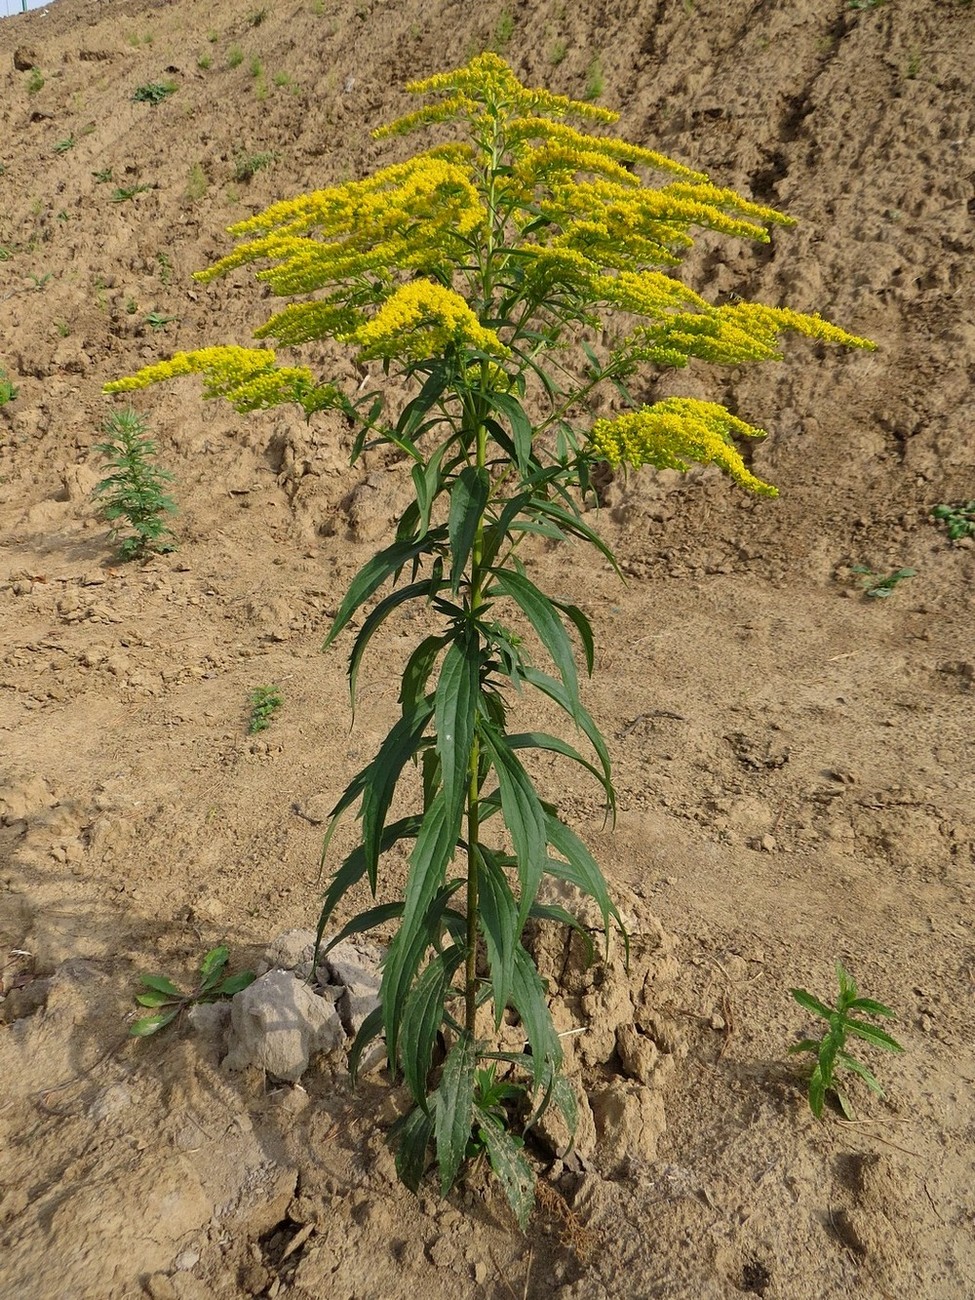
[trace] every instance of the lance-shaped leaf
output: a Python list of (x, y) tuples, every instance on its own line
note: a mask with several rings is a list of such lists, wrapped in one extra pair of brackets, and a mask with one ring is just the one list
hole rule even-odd
[(482, 467), (467, 466), (460, 473), (452, 485), (448, 526), (451, 559), (450, 584), (454, 597), (458, 594), (489, 496), (490, 482), (487, 470)]
[(479, 1110), (476, 1114), (478, 1125), (478, 1135), (486, 1150), (491, 1167), (500, 1182), (521, 1230), (526, 1231), (534, 1205), (535, 1175), (524, 1154), (523, 1146), (509, 1133), (498, 1119)]
[(536, 1085), (546, 1077), (546, 1071), (559, 1067), (562, 1060), (561, 1045), (548, 1007), (545, 985), (531, 957), (519, 942), (515, 950), (511, 1000), (522, 1022), (531, 1051), (532, 1072)]
[(396, 1167), (399, 1178), (412, 1192), (417, 1193), (428, 1163), (427, 1154), (433, 1135), (437, 1100), (436, 1095), (428, 1112), (418, 1107), (398, 1122), (391, 1131), (390, 1137), (396, 1146)]
[(574, 885), (596, 901), (602, 916), (604, 930), (608, 931), (610, 916), (614, 919), (625, 939), (626, 933), (619, 912), (610, 898), (606, 882), (597, 863), (581, 839), (554, 814), (546, 813), (546, 834), (548, 842), (566, 861), (562, 862), (549, 858), (547, 868), (549, 873)]
[(222, 945), (207, 952), (202, 961), (200, 971), (200, 982), (202, 991), (206, 991), (220, 981), (223, 971), (229, 960), (229, 948)]
[(449, 636), (442, 634), (434, 634), (422, 640), (411, 655), (404, 669), (399, 698), (404, 714), (415, 708), (424, 696), (427, 684), (441, 650), (449, 643)]
[(444, 658), (435, 694), (436, 749), (440, 759), (440, 772), (448, 824), (453, 830), (454, 838), (458, 836), (470, 779), (470, 767), (480, 686), (480, 645), (476, 630), (468, 625), (463, 625)]
[(520, 932), (518, 920), (518, 906), (508, 882), (500, 855), (482, 845), (478, 850), (479, 886), (479, 917), (481, 929), (484, 935), (492, 984), (496, 1030), (509, 1002), (514, 975), (514, 955)]
[(382, 1007), (377, 1005), (366, 1017), (360, 1026), (349, 1053), (349, 1070), (353, 1084), (355, 1084), (361, 1059), (366, 1047), (382, 1033), (383, 1024)]
[(341, 604), (322, 648), (327, 648), (344, 628), (354, 613), (386, 580), (406, 563), (435, 548), (435, 543), (442, 542), (444, 537), (443, 530), (427, 534), (424, 538), (398, 539), (370, 559), (352, 581)]
[(403, 1009), (408, 993), (440, 917), (446, 900), (438, 899), (447, 868), (457, 844), (457, 835), (448, 823), (442, 791), (434, 800), (424, 817), (410, 861), (405, 896), (405, 907), (401, 925), (390, 945), (385, 962), (381, 987), (381, 999), (390, 1065), (395, 1069)]
[(493, 569), (493, 585), (488, 595), (495, 596), (500, 592), (516, 602), (536, 632), (555, 664), (562, 678), (570, 715), (578, 723), (581, 706), (578, 695), (578, 681), (573, 648), (560, 616), (552, 602), (526, 576), (507, 569)]
[(355, 704), (357, 678), (364, 652), (372, 636), (395, 609), (411, 600), (433, 597), (444, 583), (430, 578), (393, 591), (377, 604), (364, 621), (356, 637), (349, 661), (348, 674), (351, 700), (354, 708)]
[(359, 816), (362, 824), (362, 842), (370, 884), (374, 895), (385, 820), (400, 774), (407, 761), (414, 757), (420, 747), (425, 727), (432, 713), (432, 705), (422, 700), (412, 712), (401, 717), (392, 727), (375, 758), (365, 771), (368, 775), (363, 784)]
[(882, 1049), (897, 1053), (902, 1052), (903, 1048), (894, 1038), (885, 1031), (877, 1027), (858, 1020), (849, 1019), (845, 1023), (845, 1029), (850, 1033)]
[(517, 928), (520, 933), (537, 892), (546, 864), (546, 815), (531, 780), (502, 733), (483, 720), (478, 725), (482, 742), (487, 748), (498, 777), (503, 816), (514, 846), (521, 893)]
[(533, 429), (531, 423), (520, 402), (510, 393), (492, 392), (485, 395), (491, 407), (506, 418), (511, 429), (516, 463), (523, 476), (527, 473), (531, 464)]
[(600, 732), (588, 711), (576, 700), (575, 707), (564, 687), (554, 678), (526, 664), (523, 669), (523, 675), (526, 681), (540, 690), (555, 702), (569, 715), (591, 743), (599, 759), (606, 781), (611, 784), (611, 762), (608, 750)]
[(606, 795), (607, 803), (611, 810), (615, 810), (615, 792), (611, 783), (607, 779), (605, 774), (588, 761), (572, 746), (560, 738), (540, 732), (508, 734), (508, 742), (512, 749), (537, 748), (561, 755), (570, 759), (586, 769), (593, 775), (602, 787)]
[(444, 1063), (440, 1084), (437, 1093), (437, 1103), (434, 1119), (435, 1137), (442, 1195), (446, 1196), (453, 1184), (466, 1152), (472, 1129), (477, 1050), (475, 1040), (465, 1030), (453, 1045)]
[(404, 1007), (401, 1035), (401, 1054), (405, 1079), (412, 1096), (424, 1110), (428, 1109), (426, 1082), (431, 1066), (433, 1050), (437, 1034), (443, 1019), (446, 994), (452, 977), (463, 957), (463, 950), (455, 945), (433, 958), (421, 974), (411, 990)]

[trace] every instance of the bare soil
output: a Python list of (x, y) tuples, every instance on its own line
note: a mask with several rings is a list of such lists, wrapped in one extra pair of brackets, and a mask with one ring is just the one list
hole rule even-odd
[[(975, 186), (974, 9), (962, 0), (793, 0), (630, 0), (471, 6), (430, 0), (270, 0), (265, 7), (138, 0), (58, 0), (49, 10), (0, 21), (0, 363), (20, 392), (0, 410), (0, 945), (0, 1293), (12, 1300), (461, 1297), (952, 1300), (975, 1294), (975, 955), (972, 906), (975, 857), (975, 549), (931, 522), (933, 505), (975, 497)], [(367, 133), (405, 107), (404, 80), (455, 65), (495, 41), (525, 81), (580, 96), (597, 66), (624, 136), (665, 151), (801, 219), (764, 250), (705, 240), (687, 264), (684, 278), (718, 302), (734, 294), (821, 312), (881, 345), (873, 355), (795, 347), (774, 367), (647, 378), (646, 398), (682, 391), (724, 401), (770, 431), (753, 464), (782, 489), (777, 502), (750, 500), (710, 474), (644, 474), (610, 486), (596, 522), (621, 557), (626, 583), (577, 549), (535, 550), (539, 579), (587, 609), (601, 650), (586, 701), (612, 743), (621, 803), (616, 830), (603, 827), (596, 791), (540, 767), (647, 938), (653, 976), (628, 1003), (657, 1054), (650, 1068), (619, 1025), (616, 1094), (595, 1096), (586, 1158), (548, 1168), (532, 1230), (521, 1237), (497, 1191), (477, 1176), (442, 1203), (431, 1185), (418, 1200), (396, 1183), (384, 1136), (400, 1103), (378, 1071), (353, 1092), (342, 1072), (321, 1061), (294, 1087), (221, 1069), (220, 1035), (185, 1026), (149, 1042), (126, 1037), (139, 972), (156, 969), (187, 983), (207, 946), (228, 941), (237, 968), (255, 965), (276, 933), (317, 921), (322, 816), (387, 729), (410, 623), (393, 624), (363, 671), (361, 707), (351, 731), (342, 648), (321, 654), (323, 635), (350, 576), (385, 534), (408, 477), (388, 458), (348, 468), (349, 433), (336, 421), (202, 406), (192, 380), (149, 391), (139, 402), (176, 477), (178, 551), (143, 565), (118, 563), (92, 499), (105, 381), (179, 349), (248, 340), (268, 306), (244, 276), (203, 289), (188, 277), (229, 247), (221, 229), (276, 198), (364, 173), (392, 156)], [(857, 1092), (858, 1122), (812, 1120), (789, 1044), (811, 1027), (787, 991), (797, 984), (829, 997), (839, 957), (869, 994), (896, 1007), (903, 1057), (876, 1059), (888, 1099)], [(248, 692), (274, 682), (285, 700), (267, 733), (246, 735)], [(865, 599), (849, 568), (916, 569), (889, 599)], [(131, 100), (136, 86), (172, 79), (179, 89), (156, 106)], [(590, 1036), (606, 1028), (590, 988)]]

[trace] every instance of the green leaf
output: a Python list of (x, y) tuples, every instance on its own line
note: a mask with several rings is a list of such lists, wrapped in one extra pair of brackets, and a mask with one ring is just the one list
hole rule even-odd
[(562, 1050), (547, 1003), (545, 985), (531, 957), (519, 942), (515, 949), (511, 1000), (522, 1022), (531, 1049), (532, 1073), (536, 1084), (545, 1076), (545, 1072), (562, 1064)]
[[(135, 1000), (139, 1005), (149, 1008), (159, 1008), (171, 1004), (174, 1000), (171, 995), (158, 991), (152, 991), (136, 995)], [(182, 996), (178, 998), (179, 1003), (184, 1000)]]
[[(526, 664), (523, 669), (523, 675), (526, 681), (541, 691), (559, 705), (575, 722), (591, 743), (599, 759), (606, 782), (612, 791), (611, 770), (611, 762), (608, 750), (602, 736), (588, 711), (577, 702), (574, 709), (568, 694), (556, 679)], [(610, 807), (615, 808), (615, 796), (610, 802)]]
[(399, 539), (370, 559), (357, 574), (350, 585), (336, 615), (322, 648), (327, 648), (344, 628), (354, 613), (386, 580), (406, 563), (433, 549), (435, 541), (443, 541), (443, 530), (438, 530), (439, 536), (431, 532), (422, 538)]
[(820, 1045), (820, 1040), (814, 1039), (805, 1039), (788, 1047), (787, 1051), (790, 1055), (807, 1053), (811, 1053), (818, 1056)]
[(471, 1134), (477, 1048), (471, 1035), (465, 1030), (452, 1047), (444, 1063), (440, 1084), (437, 1093), (437, 1105), (434, 1117), (434, 1129), (442, 1195), (446, 1196), (453, 1184), (465, 1155)]
[(554, 814), (546, 813), (546, 834), (548, 842), (566, 861), (562, 862), (549, 858), (547, 868), (549, 873), (574, 885), (596, 901), (602, 916), (604, 930), (608, 932), (610, 916), (614, 919), (622, 935), (626, 938), (626, 933), (619, 912), (611, 900), (606, 882), (598, 865), (580, 838)]
[(832, 1090), (838, 1101), (844, 1116), (847, 1120), (853, 1122), (856, 1118), (856, 1113), (844, 1090), (838, 1086), (834, 1085)]
[(443, 584), (429, 578), (393, 591), (375, 606), (364, 621), (356, 637), (350, 657), (348, 671), (351, 701), (354, 709), (358, 673), (366, 646), (373, 635), (391, 613), (400, 606), (412, 600), (435, 595)]
[(437, 902), (447, 867), (456, 847), (457, 837), (447, 820), (444, 797), (440, 792), (433, 801), (421, 824), (409, 865), (402, 922), (388, 949), (381, 985), (381, 998), (390, 1065), (395, 1070), (403, 1008), (417, 969), (432, 938), (432, 933), (442, 913), (443, 901)]
[(541, 732), (514, 733), (507, 736), (508, 743), (513, 750), (536, 748), (562, 755), (582, 766), (594, 776), (605, 792), (608, 806), (615, 810), (615, 791), (603, 772), (590, 763), (572, 746), (560, 738)]
[(163, 976), (140, 974), (140, 981), (145, 987), (171, 997), (181, 998), (185, 996), (169, 979)]
[(869, 998), (857, 998), (848, 1004), (847, 1011), (860, 1011), (869, 1015), (891, 1018), (896, 1018), (896, 1013), (886, 1006)]
[(512, 431), (516, 462), (523, 477), (530, 469), (533, 432), (532, 425), (519, 401), (509, 393), (491, 392), (485, 395), (490, 405), (507, 419)]
[(160, 1011), (152, 1015), (140, 1018), (131, 1025), (129, 1032), (130, 1036), (148, 1036), (157, 1032), (170, 1023), (178, 1013), (178, 1009), (168, 1011)]
[(478, 530), (490, 494), (490, 480), (487, 470), (481, 467), (468, 466), (463, 469), (454, 482), (451, 489), (448, 531), (451, 555), (450, 583), (453, 594), (457, 596)]
[(594, 546), (612, 566), (617, 575), (622, 577), (615, 555), (599, 535), (576, 515), (550, 502), (539, 502), (535, 504), (539, 512), (559, 522), (565, 531), (576, 536)]
[(467, 625), (460, 628), (444, 659), (435, 693), (436, 750), (439, 756), (447, 822), (455, 838), (459, 835), (461, 822), (469, 785), (472, 748), (475, 734), (475, 722), (480, 691), (480, 645), (476, 630)]
[(857, 987), (851, 975), (846, 971), (841, 962), (837, 961), (835, 967), (835, 972), (839, 988), (841, 999), (848, 1004), (857, 994)]
[(371, 889), (375, 895), (378, 866), (386, 817), (400, 774), (407, 761), (415, 756), (421, 744), (424, 730), (433, 711), (432, 704), (422, 700), (411, 713), (405, 714), (393, 725), (375, 758), (365, 771), (369, 774), (363, 788), (359, 815), (362, 827), (362, 843)]
[(845, 1027), (847, 1031), (879, 1048), (896, 1053), (903, 1052), (903, 1047), (893, 1037), (878, 1027), (854, 1019), (846, 1020)]
[(805, 1009), (829, 1021), (834, 1013), (832, 1009), (810, 994), (806, 990), (793, 988), (790, 992), (795, 1001)]
[(486, 1150), (491, 1167), (500, 1182), (521, 1230), (526, 1231), (534, 1206), (535, 1175), (524, 1154), (523, 1149), (495, 1116), (479, 1111), (477, 1115), (478, 1135)]
[(401, 901), (376, 906), (365, 910), (350, 920), (321, 950), (320, 957), (324, 958), (338, 943), (354, 934), (361, 933), (398, 918), (402, 915), (404, 905)]
[(884, 1098), (885, 1094), (879, 1082), (871, 1071), (867, 1067), (845, 1052), (839, 1052), (837, 1058), (837, 1063), (859, 1076), (877, 1096)]
[(448, 644), (449, 636), (442, 634), (435, 634), (424, 639), (412, 653), (403, 671), (399, 700), (404, 713), (415, 708), (424, 695), (428, 681), (440, 653), (444, 646)]
[(527, 577), (508, 569), (492, 569), (494, 585), (488, 594), (492, 596), (500, 592), (512, 599), (517, 603), (535, 630), (559, 671), (565, 690), (570, 715), (578, 724), (581, 706), (578, 696), (578, 680), (571, 641), (553, 603)]
[(820, 1067), (817, 1063), (810, 1077), (808, 1092), (808, 1099), (810, 1108), (814, 1116), (818, 1119), (822, 1117), (826, 1091), (826, 1087)]
[(232, 997), (254, 982), (256, 978), (255, 972), (240, 972), (223, 980), (213, 991), (215, 996)]
[(366, 1047), (381, 1034), (383, 1025), (382, 1006), (377, 1006), (366, 1016), (357, 1033), (349, 1053), (349, 1071), (353, 1084), (355, 1084), (362, 1055)]
[(521, 894), (517, 928), (519, 935), (538, 890), (547, 861), (545, 813), (531, 780), (502, 733), (483, 720), (478, 727), (482, 743), (487, 748), (498, 776), (503, 816), (514, 846)]
[(424, 1111), (428, 1109), (426, 1082), (431, 1066), (433, 1050), (443, 1017), (445, 998), (452, 977), (463, 957), (463, 952), (457, 945), (435, 956), (421, 974), (412, 988), (404, 1006), (401, 1036), (404, 1077), (413, 1097)]
[(417, 1107), (395, 1125), (390, 1135), (396, 1146), (396, 1167), (399, 1178), (410, 1191), (417, 1193), (427, 1165), (427, 1153), (433, 1134), (437, 1104), (434, 1096), (429, 1112)]
[(206, 990), (220, 980), (223, 971), (229, 960), (229, 949), (225, 946), (220, 946), (211, 950), (204, 956), (200, 969), (201, 989)]
[(518, 919), (518, 907), (510, 887), (499, 856), (484, 846), (480, 846), (478, 853), (479, 897), (479, 918), (486, 945), (494, 999), (495, 1029), (499, 1027), (503, 1013), (510, 999), (514, 973), (514, 954), (520, 931)]
[[(347, 856), (334, 876), (324, 898), (317, 929), (314, 965), (318, 964), (318, 952), (325, 929), (335, 908), (345, 895), (366, 874), (366, 856), (360, 844)], [(385, 826), (381, 843), (381, 852), (385, 852), (401, 839), (415, 838), (420, 826), (420, 818), (410, 817)]]

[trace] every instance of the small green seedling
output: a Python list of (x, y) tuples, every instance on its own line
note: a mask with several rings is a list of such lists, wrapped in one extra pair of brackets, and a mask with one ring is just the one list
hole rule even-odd
[(61, 154), (65, 153), (71, 150), (75, 147), (76, 141), (73, 135), (70, 135), (58, 141), (53, 145), (54, 152)]
[(113, 181), (113, 167), (107, 168), (92, 172), (93, 177), (97, 183), (107, 183)]
[(0, 367), (0, 407), (12, 401), (17, 397), (19, 390), (8, 377), (6, 371)]
[(951, 540), (957, 540), (967, 537), (975, 537), (975, 499), (953, 504), (941, 504), (932, 509), (931, 514), (933, 518), (943, 523)]
[(114, 203), (120, 203), (125, 202), (133, 198), (138, 194), (149, 190), (154, 187), (149, 184), (138, 184), (128, 187), (117, 187), (113, 192), (110, 200)]
[(154, 106), (160, 103), (169, 96), (178, 90), (178, 83), (172, 81), (147, 83), (137, 87), (132, 96), (133, 101), (149, 103)]
[(916, 570), (912, 568), (902, 568), (893, 572), (886, 577), (882, 577), (864, 565), (853, 565), (849, 571), (861, 578), (861, 584), (865, 596), (871, 598), (889, 598), (901, 582), (916, 575)]
[(215, 1001), (233, 996), (251, 984), (256, 977), (252, 971), (230, 976), (224, 975), (229, 959), (229, 949), (224, 945), (209, 951), (203, 958), (196, 987), (189, 993), (182, 992), (165, 976), (146, 974), (139, 975), (145, 991), (136, 995), (135, 1000), (140, 1006), (151, 1009), (151, 1014), (141, 1017), (133, 1023), (129, 1031), (131, 1036), (147, 1037), (164, 1028), (191, 1006)]
[(153, 310), (146, 314), (144, 322), (154, 329), (159, 329), (164, 328), (167, 324), (179, 319), (174, 316), (167, 315), (157, 310)]
[(820, 1039), (805, 1039), (789, 1047), (789, 1054), (809, 1053), (818, 1058), (807, 1085), (810, 1110), (818, 1120), (822, 1118), (825, 1099), (829, 1093), (835, 1097), (844, 1116), (850, 1120), (855, 1118), (854, 1110), (845, 1092), (835, 1080), (837, 1069), (845, 1069), (860, 1077), (871, 1091), (882, 1098), (886, 1095), (873, 1073), (846, 1051), (847, 1036), (851, 1034), (887, 1051), (898, 1053), (904, 1050), (894, 1038), (878, 1027), (856, 1016), (857, 1012), (870, 1017), (894, 1018), (895, 1012), (874, 1000), (858, 997), (856, 984), (841, 963), (837, 961), (835, 970), (840, 991), (835, 1008), (827, 1006), (805, 990), (793, 988), (789, 991), (800, 1006), (824, 1019), (830, 1028)]
[(27, 84), (28, 94), (36, 94), (42, 89), (45, 83), (45, 79), (39, 68), (35, 66), (30, 69), (30, 74)]
[[(175, 513), (176, 505), (162, 488), (174, 475), (152, 463), (157, 448), (148, 435), (142, 417), (133, 409), (112, 413), (103, 427), (108, 439), (94, 448), (107, 458), (112, 472), (95, 486), (94, 495), (104, 497), (101, 514), (111, 526), (111, 537), (118, 542), (120, 555), (126, 561), (151, 554), (172, 551), (171, 533), (164, 523), (164, 515)], [(131, 536), (122, 536), (125, 524), (131, 529)]]
[(284, 704), (277, 686), (260, 686), (252, 690), (249, 696), (251, 711), (247, 728), (248, 734), (256, 734), (267, 729), (273, 716)]

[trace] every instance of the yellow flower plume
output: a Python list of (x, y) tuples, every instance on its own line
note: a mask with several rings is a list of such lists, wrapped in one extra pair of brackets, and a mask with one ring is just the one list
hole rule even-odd
[(649, 465), (686, 472), (693, 461), (703, 465), (715, 464), (741, 486), (763, 495), (778, 496), (777, 489), (751, 473), (731, 440), (733, 436), (763, 437), (765, 432), (735, 417), (724, 406), (695, 399), (674, 397), (612, 419), (603, 419), (595, 421), (590, 436), (590, 448), (593, 455), (608, 462), (612, 467)]
[(389, 296), (370, 321), (351, 332), (340, 336), (340, 341), (353, 343), (361, 349), (360, 358), (393, 357), (426, 358), (438, 355), (449, 345), (460, 347), (467, 346), (501, 357), (509, 356), (509, 352), (495, 332), (482, 326), (464, 298), (453, 290), (427, 280), (417, 280), (402, 286)]

